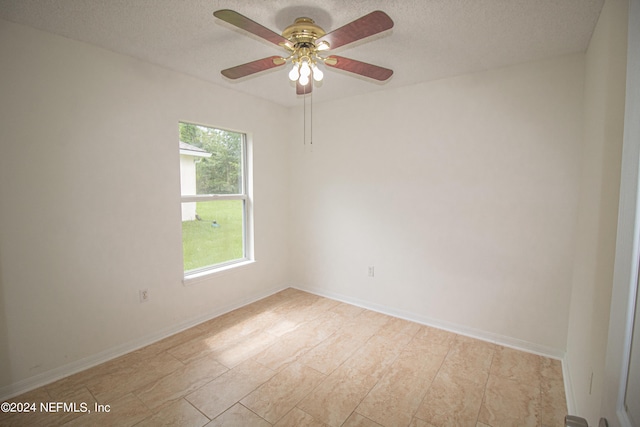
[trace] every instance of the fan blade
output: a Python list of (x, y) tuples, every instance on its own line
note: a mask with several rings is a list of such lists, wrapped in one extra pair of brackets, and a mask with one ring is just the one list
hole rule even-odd
[(280, 56), (273, 56), (261, 59), (247, 63), (223, 70), (220, 72), (226, 77), (232, 79), (236, 79), (273, 68), (283, 65), (286, 61)]
[(317, 40), (316, 45), (320, 42), (326, 41), (330, 44), (330, 49), (334, 49), (370, 36), (392, 28), (394, 24), (390, 17), (385, 13), (381, 11), (375, 11), (354, 21), (326, 34)]
[(216, 11), (212, 14), (216, 17), (224, 21), (237, 27), (260, 37), (274, 44), (279, 45), (283, 44), (292, 47), (291, 43), (286, 39), (280, 35), (257, 23), (233, 10), (224, 9)]
[(296, 94), (299, 95), (304, 95), (312, 92), (313, 86), (313, 85), (312, 81), (308, 81), (310, 82), (305, 85), (304, 86), (299, 83), (299, 81), (296, 81)]
[(384, 81), (390, 78), (393, 74), (393, 70), (378, 66), (355, 60), (343, 57), (333, 55), (325, 59), (325, 65), (374, 79), (380, 81)]

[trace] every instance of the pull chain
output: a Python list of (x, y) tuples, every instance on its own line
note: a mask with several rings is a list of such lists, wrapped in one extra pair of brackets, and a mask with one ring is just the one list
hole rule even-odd
[[(303, 144), (306, 145), (307, 128), (306, 123), (307, 125), (307, 121), (306, 104), (307, 96), (306, 92), (303, 96)], [(310, 145), (313, 146), (313, 92), (311, 92), (310, 97)]]
[(310, 145), (313, 146), (313, 92), (311, 92), (310, 99)]

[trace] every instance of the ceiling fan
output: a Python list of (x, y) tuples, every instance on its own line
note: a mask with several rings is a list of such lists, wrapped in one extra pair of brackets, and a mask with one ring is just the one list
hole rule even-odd
[(312, 92), (312, 80), (321, 81), (324, 73), (317, 67), (318, 63), (380, 81), (385, 81), (391, 77), (393, 70), (336, 55), (322, 56), (321, 52), (341, 47), (392, 28), (394, 24), (390, 17), (382, 11), (374, 11), (339, 28), (327, 33), (310, 18), (300, 17), (280, 35), (242, 15), (232, 10), (225, 9), (214, 12), (215, 17), (284, 48), (288, 53), (287, 57), (271, 56), (220, 71), (228, 79), (237, 79), (283, 65), (289, 61), (293, 65), (288, 77), (296, 83), (296, 93), (300, 95)]

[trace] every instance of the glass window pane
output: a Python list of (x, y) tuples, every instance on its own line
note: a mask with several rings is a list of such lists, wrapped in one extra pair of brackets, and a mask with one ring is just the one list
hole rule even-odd
[(180, 134), (180, 162), (182, 195), (227, 194), (243, 194), (243, 160), (243, 134), (181, 122), (179, 126)]
[(183, 220), (182, 225), (183, 246), (184, 268), (185, 272), (244, 258), (244, 238), (243, 234), (244, 214), (244, 200), (221, 200), (217, 201), (189, 202), (182, 203), (183, 213), (183, 219), (185, 210), (193, 213), (193, 220)]

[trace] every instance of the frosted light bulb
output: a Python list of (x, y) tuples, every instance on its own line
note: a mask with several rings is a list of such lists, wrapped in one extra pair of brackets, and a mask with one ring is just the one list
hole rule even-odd
[(298, 81), (299, 81), (300, 85), (305, 86), (309, 83), (309, 77), (304, 75), (301, 75)]
[(319, 82), (322, 81), (323, 77), (323, 72), (314, 64), (312, 67), (313, 72), (313, 76), (314, 80)]
[(288, 75), (290, 80), (292, 81), (296, 81), (299, 77), (298, 65), (295, 63), (293, 63), (293, 67), (290, 71)]
[(300, 68), (300, 76), (303, 76), (307, 77), (310, 75), (311, 71), (311, 69), (307, 61), (303, 61)]

